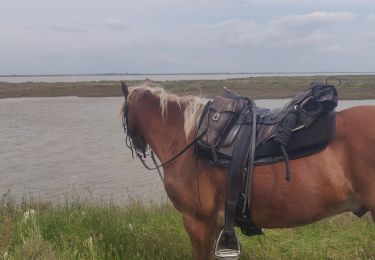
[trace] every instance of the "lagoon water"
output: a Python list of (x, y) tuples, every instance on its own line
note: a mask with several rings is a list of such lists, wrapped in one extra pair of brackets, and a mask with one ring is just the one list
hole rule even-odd
[[(130, 151), (124, 146), (124, 135), (121, 123), (120, 109), (123, 99), (118, 97), (108, 98), (93, 98), (59, 97), (57, 98), (12, 98), (0, 100), (0, 195), (9, 192), (11, 197), (17, 200), (33, 197), (39, 200), (46, 200), (56, 202), (62, 202), (73, 197), (107, 201), (113, 200), (117, 203), (125, 203), (131, 198), (157, 202), (166, 200), (166, 195), (162, 184), (156, 172), (146, 171), (138, 160), (133, 160)], [(375, 100), (363, 100), (359, 101), (340, 101), (339, 110), (356, 105), (375, 105)], [(256, 105), (264, 107), (275, 108), (285, 104), (288, 100), (259, 100)]]
[(128, 74), (90, 75), (60, 75), (28, 76), (0, 76), (0, 81), (12, 83), (33, 82), (70, 82), (93, 81), (109, 81), (132, 80), (141, 80), (150, 79), (154, 81), (194, 80), (219, 80), (235, 78), (260, 77), (287, 76), (312, 76), (321, 75), (325, 76), (336, 75), (374, 75), (374, 72), (362, 73), (348, 72), (324, 73), (320, 73), (315, 73), (217, 73), (205, 74), (201, 73), (193, 74)]

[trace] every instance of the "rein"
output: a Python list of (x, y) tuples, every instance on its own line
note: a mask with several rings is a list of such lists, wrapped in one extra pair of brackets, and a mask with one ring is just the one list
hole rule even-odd
[(159, 168), (164, 166), (174, 161), (175, 160), (184, 153), (192, 146), (194, 145), (197, 140), (198, 139), (206, 132), (204, 132), (198, 136), (192, 141), (184, 148), (177, 154), (168, 160), (158, 165), (157, 166), (156, 160), (154, 156), (154, 152), (150, 149), (150, 155), (155, 165), (155, 167), (149, 167), (146, 163), (144, 159), (141, 154), (136, 152), (137, 156), (140, 160), (146, 169), (151, 170), (159, 169)]

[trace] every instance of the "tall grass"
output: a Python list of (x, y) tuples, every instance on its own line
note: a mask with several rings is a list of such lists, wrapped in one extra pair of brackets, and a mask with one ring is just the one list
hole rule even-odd
[[(13, 203), (3, 201), (0, 207), (0, 259), (192, 259), (190, 242), (183, 226), (180, 215), (173, 207), (167, 204), (146, 206), (135, 202), (130, 205), (120, 207), (112, 204), (96, 204), (83, 202), (71, 203), (55, 206), (34, 203), (17, 205)], [(241, 235), (243, 251), (242, 259), (365, 259), (375, 259), (375, 226), (368, 215), (359, 219), (348, 214), (344, 214), (310, 225), (293, 229), (265, 230), (265, 236), (248, 238)]]

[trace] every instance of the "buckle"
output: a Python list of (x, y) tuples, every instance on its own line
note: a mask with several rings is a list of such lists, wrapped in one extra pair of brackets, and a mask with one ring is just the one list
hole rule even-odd
[(225, 232), (224, 234), (224, 228), (220, 233), (216, 242), (214, 253), (215, 257), (219, 260), (223, 259), (231, 259), (235, 260), (239, 259), (240, 255), (241, 255), (241, 250), (240, 243), (236, 236), (234, 232), (229, 232), (231, 233)]
[(219, 113), (215, 113), (213, 116), (212, 120), (217, 121), (219, 119), (220, 115)]

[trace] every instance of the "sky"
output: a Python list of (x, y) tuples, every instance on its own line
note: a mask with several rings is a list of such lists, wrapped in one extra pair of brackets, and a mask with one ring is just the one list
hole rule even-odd
[(375, 0), (315, 0), (311, 1), (299, 0), (141, 0), (134, 1), (118, 0), (1, 0), (0, 9), (0, 75), (23, 74), (80, 74), (103, 73), (188, 73), (243, 72), (258, 73), (283, 72), (375, 72)]

